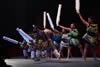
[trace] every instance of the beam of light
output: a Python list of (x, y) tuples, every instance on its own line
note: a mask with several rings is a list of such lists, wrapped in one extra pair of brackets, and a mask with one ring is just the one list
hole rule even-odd
[(80, 7), (80, 0), (76, 0), (75, 4), (76, 12), (79, 13)]
[(46, 12), (44, 10), (43, 15), (43, 25), (45, 29), (46, 27)]
[(48, 16), (49, 23), (52, 29), (53, 30), (54, 30), (54, 26), (49, 13), (47, 13), (47, 18)]
[(19, 31), (30, 40), (33, 40), (32, 37), (31, 37), (21, 29)]
[(29, 39), (20, 32), (19, 33), (22, 37), (27, 43), (30, 43)]
[(60, 21), (61, 11), (62, 6), (63, 5), (59, 4), (58, 9), (56, 20), (56, 25), (58, 26)]
[(16, 29), (23, 38), (23, 39), (27, 41), (27, 43), (30, 43), (30, 40), (33, 40), (30, 36), (21, 29), (18, 28)]
[(16, 44), (18, 44), (18, 41), (8, 37), (4, 36), (3, 35), (3, 39), (9, 42)]

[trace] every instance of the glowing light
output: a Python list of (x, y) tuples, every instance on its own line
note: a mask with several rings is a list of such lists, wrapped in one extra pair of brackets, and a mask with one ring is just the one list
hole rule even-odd
[(58, 9), (56, 20), (56, 24), (58, 27), (60, 20), (61, 10), (62, 6), (63, 5), (59, 4)]
[(54, 26), (49, 13), (47, 13), (47, 18), (48, 16), (49, 23), (52, 29), (53, 30), (54, 30)]

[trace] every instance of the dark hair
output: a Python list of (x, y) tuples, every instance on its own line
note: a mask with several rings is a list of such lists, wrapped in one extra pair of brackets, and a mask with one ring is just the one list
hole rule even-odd
[(76, 27), (76, 23), (72, 22), (71, 24), (74, 24), (75, 29)]
[(90, 18), (94, 24), (96, 21), (96, 20), (94, 16), (89, 16), (88, 18)]

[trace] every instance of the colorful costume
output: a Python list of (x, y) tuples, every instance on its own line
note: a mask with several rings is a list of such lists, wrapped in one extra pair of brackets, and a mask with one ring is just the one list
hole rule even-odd
[(77, 29), (70, 31), (68, 34), (69, 46), (71, 45), (78, 46), (79, 45), (78, 34), (78, 30)]
[(28, 56), (27, 50), (28, 46), (26, 41), (24, 40), (20, 45), (23, 49), (23, 54), (26, 59)]
[(60, 42), (61, 45), (60, 46), (68, 47), (69, 45), (68, 34), (63, 34), (61, 40), (61, 44)]
[(96, 40), (97, 36), (96, 38), (97, 30), (97, 24), (91, 25), (93, 24), (89, 25), (87, 29), (87, 33), (83, 36), (83, 38), (86, 42), (92, 46), (95, 46), (96, 44)]
[(52, 39), (54, 44), (58, 50), (59, 50), (61, 38), (61, 35), (59, 34), (55, 34), (54, 32), (53, 37)]

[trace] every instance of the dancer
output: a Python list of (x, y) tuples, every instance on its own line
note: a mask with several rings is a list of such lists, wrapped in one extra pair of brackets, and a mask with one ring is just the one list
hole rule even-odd
[(40, 45), (38, 43), (38, 34), (39, 30), (37, 26), (33, 25), (32, 24), (33, 28), (33, 31), (31, 35), (30, 36), (35, 40), (35, 44), (34, 42), (32, 53), (34, 54), (34, 60), (36, 61), (40, 61)]
[(20, 46), (23, 50), (23, 54), (25, 59), (29, 58), (28, 57), (28, 53), (27, 52), (28, 46), (26, 41), (24, 39), (23, 42), (20, 42), (11, 38), (4, 36), (3, 35), (3, 39), (14, 44), (16, 44)]
[(60, 50), (60, 44), (62, 33), (55, 29), (53, 33), (52, 39), (54, 44), (58, 51)]
[(44, 31), (39, 29), (39, 32), (37, 33), (38, 37), (38, 42), (40, 53), (41, 57), (46, 57), (46, 53), (47, 45), (47, 40), (44, 32), (42, 32)]
[(59, 59), (60, 55), (53, 42), (51, 36), (52, 38), (52, 34), (53, 34), (51, 30), (47, 29), (44, 30), (44, 31), (48, 40), (53, 51), (53, 53), (57, 59), (58, 57)]
[(18, 43), (23, 50), (23, 54), (25, 59), (29, 58), (28, 57), (28, 51), (27, 51), (29, 47), (27, 44), (27, 43), (24, 39), (22, 43), (20, 42)]
[[(79, 42), (78, 38), (77, 37), (78, 37), (78, 30), (75, 28), (75, 25), (73, 24), (70, 25), (70, 28), (68, 28), (60, 25), (58, 26), (61, 27), (62, 29), (64, 29), (70, 32), (68, 33), (68, 38), (67, 38), (68, 39), (68, 43), (69, 43), (68, 52), (67, 52), (68, 54), (67, 54), (67, 60), (69, 60), (69, 57), (71, 52), (70, 52), (71, 51), (71, 47), (73, 44), (74, 46), (78, 46), (80, 48), (80, 50), (83, 56), (83, 49), (82, 49), (82, 45)], [(66, 37), (67, 37), (67, 36)]]
[(39, 38), (38, 43), (40, 46), (40, 56), (43, 58), (47, 56), (47, 50), (46, 52), (47, 48), (47, 42), (40, 39)]
[(79, 13), (81, 12), (77, 12), (79, 16), (81, 21), (82, 21), (82, 23), (86, 25), (87, 30), (85, 31), (87, 31), (85, 35), (84, 34), (83, 38), (85, 41), (84, 55), (84, 60), (86, 63), (86, 55), (87, 49), (89, 45), (92, 46), (93, 50), (94, 59), (96, 59), (96, 41), (97, 43), (96, 39), (97, 39), (98, 28), (97, 24), (94, 24), (94, 23), (93, 19), (94, 21), (93, 17), (88, 17), (88, 21), (84, 20), (81, 14)]
[(65, 30), (66, 29), (62, 29), (62, 35), (60, 45), (60, 49), (59, 53), (60, 53), (59, 61), (61, 61), (61, 56), (64, 56), (62, 50), (63, 52), (64, 47), (65, 48), (71, 49), (69, 47), (68, 35)]

